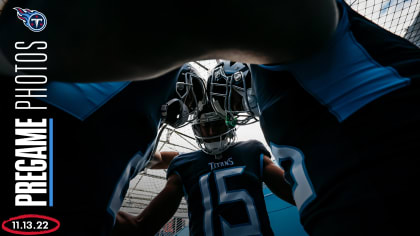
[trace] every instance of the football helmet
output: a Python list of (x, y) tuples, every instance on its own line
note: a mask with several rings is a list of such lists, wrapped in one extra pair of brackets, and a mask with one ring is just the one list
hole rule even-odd
[(175, 90), (175, 97), (170, 100), (165, 104), (161, 108), (162, 117), (164, 118), (164, 123), (168, 124), (175, 128), (179, 128), (186, 125), (196, 118), (198, 111), (202, 109), (207, 102), (207, 96), (206, 92), (205, 83), (203, 79), (199, 75), (197, 71), (189, 64), (184, 64), (180, 70)]
[(214, 111), (210, 105), (207, 105), (203, 110), (199, 112), (198, 117), (193, 121), (192, 125), (192, 129), (195, 136), (196, 141), (201, 150), (206, 153), (211, 155), (215, 155), (217, 157), (222, 155), (220, 154), (229, 148), (229, 147), (233, 145), (236, 139), (236, 128), (230, 126), (226, 124), (225, 120), (218, 114)]
[(232, 126), (250, 124), (258, 121), (259, 111), (255, 94), (251, 85), (251, 74), (247, 65), (242, 63), (237, 62), (223, 61), (216, 66), (210, 73), (207, 83), (209, 101), (213, 108), (218, 114), (226, 119), (226, 122)]

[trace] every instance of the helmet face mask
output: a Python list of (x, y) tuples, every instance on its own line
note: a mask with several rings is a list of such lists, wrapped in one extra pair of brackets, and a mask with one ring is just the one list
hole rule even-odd
[(207, 82), (209, 91), (209, 100), (214, 110), (222, 117), (234, 124), (243, 125), (253, 123), (258, 121), (259, 111), (256, 101), (255, 94), (251, 87), (251, 78), (249, 70), (246, 65), (241, 63), (223, 62), (216, 66), (211, 73)]
[(202, 151), (210, 155), (219, 155), (230, 147), (234, 143), (236, 139), (235, 128), (228, 127), (225, 122), (216, 112), (212, 111), (213, 112), (201, 113), (199, 117), (193, 122), (192, 127), (197, 143)]

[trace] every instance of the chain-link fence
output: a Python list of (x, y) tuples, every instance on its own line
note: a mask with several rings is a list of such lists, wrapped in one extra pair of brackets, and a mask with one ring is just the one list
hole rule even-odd
[[(141, 211), (145, 209), (150, 202), (164, 187), (166, 183), (166, 170), (160, 170), (146, 169), (139, 173), (131, 182), (125, 198), (122, 205), (121, 210), (137, 216)], [(175, 130), (171, 128), (165, 129), (160, 138), (157, 150), (162, 151), (169, 151), (188, 152), (198, 150), (194, 138), (193, 134), (189, 126)], [(184, 228), (188, 226), (188, 216), (187, 205), (185, 199), (182, 199), (181, 203), (176, 213), (156, 235), (167, 236), (175, 235)]]
[(407, 39), (418, 46), (420, 46), (420, 0), (345, 0), (351, 7), (362, 15), (391, 32)]

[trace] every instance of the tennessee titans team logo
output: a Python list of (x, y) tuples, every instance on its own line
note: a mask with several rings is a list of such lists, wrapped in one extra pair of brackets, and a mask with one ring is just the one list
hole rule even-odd
[(26, 9), (24, 9), (17, 7), (14, 8), (17, 12), (17, 17), (21, 20), (23, 21), (24, 25), (34, 32), (39, 32), (45, 29), (47, 22), (45, 15), (38, 11), (34, 10)]

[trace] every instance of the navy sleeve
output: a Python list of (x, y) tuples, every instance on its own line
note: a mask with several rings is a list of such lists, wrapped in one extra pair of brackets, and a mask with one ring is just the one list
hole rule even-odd
[(270, 157), (271, 159), (271, 155), (270, 153), (266, 148), (260, 141), (255, 140), (251, 140), (249, 142), (256, 148), (261, 152), (259, 153), (265, 154), (263, 155)]
[(179, 155), (175, 157), (171, 162), (167, 170), (166, 176), (167, 180), (169, 176), (174, 173), (176, 168), (179, 166), (180, 162), (179, 159), (180, 161), (180, 155)]

